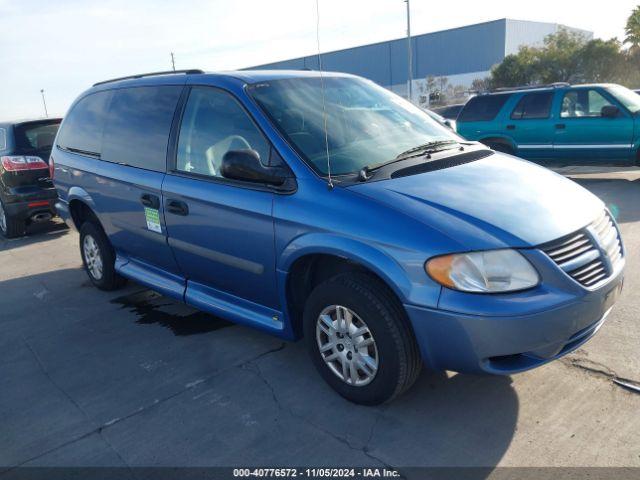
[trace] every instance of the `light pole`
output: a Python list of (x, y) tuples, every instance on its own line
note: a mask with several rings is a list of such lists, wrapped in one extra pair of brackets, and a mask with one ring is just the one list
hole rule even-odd
[(45, 99), (44, 90), (45, 89), (41, 89), (40, 91), (42, 98), (45, 113), (45, 117), (48, 118), (48, 113)]
[(413, 76), (412, 61), (412, 47), (411, 43), (410, 10), (410, 0), (404, 0), (406, 4), (407, 12), (407, 42), (408, 64), (408, 76), (407, 85), (408, 97), (409, 101), (412, 101), (412, 80)]
[(175, 68), (175, 63), (174, 54), (175, 53), (171, 52), (171, 59), (173, 71), (177, 70)]

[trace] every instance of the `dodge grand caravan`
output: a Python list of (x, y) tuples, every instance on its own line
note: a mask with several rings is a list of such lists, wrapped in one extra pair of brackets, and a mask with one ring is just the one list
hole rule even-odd
[(465, 372), (511, 374), (536, 367), (576, 349), (599, 330), (622, 289), (625, 252), (615, 220), (600, 200), (576, 184), (541, 167), (464, 140), (408, 102), (364, 79), (335, 73), (248, 71), (214, 74), (186, 71), (169, 74), (150, 74), (100, 83), (81, 95), (72, 106), (59, 131), (52, 156), (59, 214), (80, 231), (80, 253), (89, 278), (99, 289), (115, 289), (127, 278), (209, 313), (288, 339), (304, 338), (321, 377), (343, 396), (357, 403), (374, 404), (390, 400), (413, 384), (422, 366)]
[(527, 159), (542, 162), (550, 160), (573, 163), (592, 163), (629, 165), (640, 164), (640, 97), (627, 88), (614, 84), (572, 85), (559, 83), (546, 86), (528, 87), (511, 90), (503, 90), (475, 97), (466, 104), (457, 119), (457, 132), (468, 139), (480, 141), (499, 151), (514, 154)]

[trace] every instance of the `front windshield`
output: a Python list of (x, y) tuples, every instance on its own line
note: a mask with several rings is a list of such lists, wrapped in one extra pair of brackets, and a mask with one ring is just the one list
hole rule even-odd
[(618, 101), (626, 107), (630, 111), (634, 114), (640, 112), (640, 95), (625, 87), (618, 85), (614, 85), (608, 89)]
[[(411, 148), (433, 141), (461, 141), (460, 137), (431, 119), (427, 114), (400, 97), (364, 79), (330, 76), (324, 78), (324, 102), (331, 173), (337, 175), (356, 173), (366, 166), (389, 161)], [(248, 91), (268, 115), (291, 144), (320, 175), (328, 174), (323, 111), (323, 96), (320, 77), (307, 78), (282, 79), (251, 85)]]

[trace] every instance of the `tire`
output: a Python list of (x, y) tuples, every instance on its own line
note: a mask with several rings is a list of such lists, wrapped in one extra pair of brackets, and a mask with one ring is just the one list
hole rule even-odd
[(497, 142), (489, 141), (484, 144), (493, 150), (497, 152), (505, 153), (510, 155), (514, 155), (515, 153), (514, 149), (510, 146), (504, 143), (500, 142)]
[[(314, 364), (325, 381), (343, 397), (357, 404), (375, 405), (390, 401), (408, 389), (416, 380), (422, 367), (422, 363), (417, 344), (403, 307), (383, 283), (373, 276), (361, 273), (344, 273), (327, 280), (315, 288), (306, 302), (303, 319), (305, 341)], [(339, 333), (337, 317), (341, 308), (343, 317), (352, 316), (351, 335)], [(351, 369), (347, 368), (349, 378), (345, 381), (342, 366), (346, 358), (355, 359), (360, 366), (356, 366), (356, 375), (352, 376)], [(320, 318), (330, 318), (333, 330)], [(361, 336), (351, 336), (362, 331), (363, 326), (369, 330)], [(324, 354), (320, 350), (321, 343), (325, 347)], [(370, 364), (365, 369), (364, 363)]]
[(4, 203), (0, 199), (0, 234), (6, 238), (14, 238), (19, 237), (25, 235), (26, 231), (26, 224), (24, 220), (14, 218), (5, 212)]
[(83, 224), (80, 229), (80, 251), (84, 268), (92, 283), (98, 288), (102, 290), (109, 291), (117, 289), (121, 287), (126, 283), (126, 279), (118, 274), (115, 270), (115, 254), (112, 246), (101, 227), (92, 222), (88, 221)]

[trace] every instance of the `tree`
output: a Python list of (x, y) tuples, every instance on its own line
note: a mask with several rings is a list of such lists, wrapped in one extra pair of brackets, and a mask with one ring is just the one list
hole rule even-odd
[(633, 11), (627, 22), (625, 30), (626, 37), (624, 42), (630, 45), (632, 50), (640, 50), (640, 4)]
[(578, 81), (602, 83), (606, 82), (623, 83), (628, 83), (630, 79), (628, 73), (632, 71), (626, 64), (626, 56), (622, 50), (622, 46), (617, 39), (613, 39), (606, 41), (597, 39), (588, 43), (582, 48), (578, 58), (579, 62), (579, 69)]
[[(606, 82), (617, 83), (635, 87), (640, 83), (640, 48), (633, 48), (627, 53), (617, 39), (605, 40), (596, 39), (589, 40), (577, 33), (562, 29), (556, 33), (546, 37), (542, 47), (522, 47), (517, 54), (507, 56), (502, 63), (493, 67), (489, 81), (493, 88), (547, 84), (557, 82), (582, 83), (602, 83)], [(640, 7), (637, 8), (630, 19), (631, 24), (634, 16), (640, 21)]]
[(576, 82), (581, 80), (580, 63), (580, 54), (587, 41), (584, 35), (564, 29), (560, 29), (557, 33), (549, 35), (545, 38), (543, 47), (539, 49), (535, 49), (534, 63), (537, 73), (537, 81), (542, 83), (565, 82)]
[(490, 83), (493, 88), (510, 87), (522, 85), (523, 86), (532, 84), (536, 81), (535, 74), (536, 53), (534, 48), (526, 47), (522, 47), (518, 54), (509, 55), (504, 59), (502, 63), (493, 68), (490, 77)]
[(477, 78), (472, 81), (471, 88), (472, 91), (478, 93), (484, 93), (490, 91), (493, 87), (492, 88), (491, 78), (486, 77), (484, 78)]

